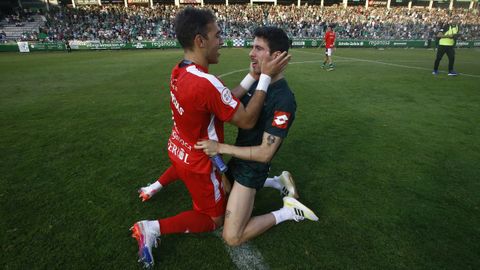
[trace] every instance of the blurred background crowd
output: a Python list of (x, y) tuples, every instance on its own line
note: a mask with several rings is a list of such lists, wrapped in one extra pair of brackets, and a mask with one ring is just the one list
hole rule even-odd
[[(327, 25), (334, 25), (338, 39), (411, 39), (424, 40), (433, 39), (441, 24), (455, 16), (460, 23), (463, 39), (480, 39), (480, 17), (477, 9), (470, 10), (461, 8), (447, 9), (436, 8), (430, 9), (423, 7), (418, 8), (396, 7), (368, 7), (359, 6), (345, 7), (336, 5), (325, 7), (317, 5), (262, 5), (236, 4), (234, 5), (205, 5), (214, 11), (225, 38), (232, 39), (241, 39), (250, 38), (255, 28), (260, 25), (273, 25), (283, 28), (291, 38), (321, 38)], [(114, 41), (118, 42), (155, 41), (175, 38), (173, 20), (180, 7), (173, 5), (138, 6), (106, 5), (72, 7), (59, 7), (44, 11), (29, 12), (25, 10), (19, 10), (13, 15), (3, 16), (2, 25), (21, 27), (36, 21), (38, 26), (21, 33), (17, 40), (32, 41), (96, 40), (104, 42)], [(8, 39), (7, 34), (0, 29), (0, 40)]]

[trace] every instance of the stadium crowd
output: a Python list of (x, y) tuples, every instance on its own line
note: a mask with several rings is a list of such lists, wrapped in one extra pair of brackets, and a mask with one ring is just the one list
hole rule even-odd
[[(438, 30), (441, 23), (450, 16), (457, 16), (461, 23), (461, 32), (464, 39), (480, 39), (480, 17), (477, 10), (457, 9), (440, 9), (393, 7), (389, 10), (385, 7), (370, 7), (356, 6), (344, 8), (336, 5), (322, 8), (317, 5), (287, 6), (261, 5), (212, 5), (206, 6), (213, 9), (226, 38), (249, 38), (258, 25), (271, 25), (283, 28), (293, 38), (317, 38), (323, 36), (327, 24), (334, 24), (338, 39), (419, 39), (423, 40), (434, 39), (434, 33)], [(28, 40), (34, 39), (38, 40), (41, 35), (41, 40), (56, 41), (68, 39), (130, 42), (135, 41), (152, 41), (175, 38), (173, 19), (180, 8), (174, 5), (157, 5), (152, 8), (141, 6), (102, 5), (104, 6), (84, 6), (77, 8), (58, 8), (44, 14), (46, 25), (39, 30), (39, 34), (33, 33), (25, 33), (24, 38)]]

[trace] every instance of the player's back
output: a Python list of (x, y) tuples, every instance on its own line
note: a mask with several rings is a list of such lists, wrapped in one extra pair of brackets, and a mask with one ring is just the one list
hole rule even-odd
[(207, 128), (211, 119), (212, 115), (205, 104), (206, 102), (205, 91), (202, 80), (190, 73), (186, 72), (172, 85), (170, 93), (171, 97), (171, 105), (174, 122), (178, 130), (182, 133), (183, 138), (194, 144), (199, 139), (205, 139), (207, 135)]
[(210, 165), (208, 158), (202, 151), (195, 150), (193, 146), (197, 141), (209, 139), (223, 142), (224, 137), (223, 122), (229, 120), (233, 115), (237, 106), (235, 99), (230, 100), (230, 103), (223, 101), (222, 91), (226, 89), (230, 94), (230, 91), (213, 75), (206, 73), (206, 69), (191, 63), (181, 64), (173, 69), (170, 88), (171, 100), (171, 106), (174, 124), (169, 142), (169, 155), (173, 161), (194, 170), (207, 172)]

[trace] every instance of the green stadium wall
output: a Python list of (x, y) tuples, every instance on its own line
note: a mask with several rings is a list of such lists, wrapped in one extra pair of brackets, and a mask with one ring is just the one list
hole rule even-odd
[[(72, 50), (109, 50), (132, 49), (161, 49), (180, 48), (180, 44), (175, 40), (164, 40), (155, 42), (135, 42), (131, 43), (115, 42), (104, 43), (96, 42), (72, 42), (71, 45)], [(425, 40), (337, 40), (335, 44), (337, 48), (347, 47), (354, 48), (412, 48), (432, 48), (436, 43)], [(28, 47), (31, 52), (38, 51), (65, 51), (65, 44), (61, 42), (29, 42)], [(318, 47), (322, 45), (323, 40), (319, 39), (301, 39), (292, 41), (292, 47), (303, 48)], [(234, 44), (239, 47), (251, 47), (254, 40), (226, 40), (223, 47), (235, 47)], [(19, 52), (18, 44), (0, 44), (0, 52)], [(472, 41), (459, 41), (456, 46), (468, 48), (480, 47), (480, 40)]]

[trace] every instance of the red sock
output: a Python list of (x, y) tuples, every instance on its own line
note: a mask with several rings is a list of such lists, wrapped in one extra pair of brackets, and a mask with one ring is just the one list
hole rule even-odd
[(179, 179), (179, 177), (177, 173), (175, 168), (172, 165), (156, 180), (165, 187), (167, 185), (173, 182), (174, 181)]
[(168, 234), (179, 233), (196, 233), (213, 231), (217, 227), (211, 217), (207, 215), (193, 210), (189, 211), (183, 212), (175, 216), (163, 219), (159, 219), (160, 226), (160, 230), (162, 235)]

